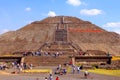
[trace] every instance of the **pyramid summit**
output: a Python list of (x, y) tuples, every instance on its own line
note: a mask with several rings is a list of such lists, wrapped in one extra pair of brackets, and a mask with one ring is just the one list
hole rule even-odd
[[(120, 55), (120, 35), (116, 33), (112, 32), (109, 32), (92, 23), (88, 21), (84, 21), (78, 18), (69, 16), (56, 16), (54, 17), (48, 17), (40, 21), (36, 21), (21, 28), (15, 31), (8, 32), (1, 35), (0, 36), (0, 54), (11, 54), (15, 52), (33, 51), (42, 50), (44, 50), (43, 51), (47, 49), (44, 45), (47, 43), (48, 44), (50, 45), (54, 43), (59, 43), (59, 44), (63, 43), (67, 44), (70, 43), (74, 43), (77, 47), (78, 48), (83, 51), (92, 50), (98, 50), (103, 51), (107, 53), (108, 52), (114, 55)], [(50, 47), (47, 45), (48, 49)], [(59, 48), (54, 48), (54, 49), (58, 49)], [(74, 48), (77, 50), (79, 49)], [(62, 47), (58, 47), (60, 48)]]

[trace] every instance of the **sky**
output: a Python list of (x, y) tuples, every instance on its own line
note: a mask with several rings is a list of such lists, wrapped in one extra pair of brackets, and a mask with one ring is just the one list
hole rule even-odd
[(120, 0), (0, 0), (0, 34), (2, 34), (8, 31), (13, 31), (17, 30), (30, 23), (34, 21), (39, 21), (49, 16), (49, 17), (60, 16), (70, 16), (77, 17), (83, 20), (92, 22), (94, 24), (99, 26), (104, 29), (108, 31), (120, 33)]

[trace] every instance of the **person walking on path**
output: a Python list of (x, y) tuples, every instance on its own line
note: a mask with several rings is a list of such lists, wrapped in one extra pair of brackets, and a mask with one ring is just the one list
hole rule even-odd
[(50, 74), (49, 79), (50, 80), (54, 79), (53, 78), (52, 74)]

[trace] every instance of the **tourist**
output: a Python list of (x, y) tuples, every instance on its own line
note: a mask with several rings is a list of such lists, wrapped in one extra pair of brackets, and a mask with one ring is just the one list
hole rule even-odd
[(60, 80), (58, 76), (57, 76), (55, 80)]
[(27, 64), (25, 63), (23, 63), (23, 69), (27, 69)]
[(62, 67), (60, 63), (58, 66), (58, 69), (61, 69)]
[(81, 71), (83, 69), (83, 65), (81, 65), (80, 68)]
[(87, 79), (89, 74), (90, 73), (86, 70), (84, 73), (85, 80), (86, 79)]
[(47, 76), (46, 78), (45, 76), (45, 80), (48, 80)]
[(54, 74), (60, 74), (59, 68), (56, 69)]
[(69, 63), (69, 65), (73, 65), (72, 60), (70, 60)]
[(75, 66), (71, 67), (73, 68), (73, 75), (75, 72)]
[(63, 72), (64, 75), (65, 73), (66, 75), (67, 71), (64, 67)]
[(48, 56), (48, 52), (44, 52), (45, 56)]
[(56, 57), (59, 56), (59, 52), (56, 52)]
[(78, 75), (80, 72), (80, 67), (78, 65), (77, 70)]
[(33, 68), (33, 64), (31, 64), (29, 66), (31, 70)]
[(52, 80), (53, 78), (51, 73), (49, 76), (49, 80)]

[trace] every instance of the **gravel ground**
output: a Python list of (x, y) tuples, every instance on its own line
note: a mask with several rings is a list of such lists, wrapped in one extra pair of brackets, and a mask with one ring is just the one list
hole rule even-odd
[[(7, 70), (5, 71), (0, 71), (0, 80), (45, 80), (45, 77), (49, 77), (49, 74), (47, 73), (25, 73), (15, 74), (11, 74), (11, 71), (13, 70)], [(120, 77), (110, 76), (106, 75), (102, 75), (98, 74), (90, 73), (90, 76), (86, 79), (84, 77), (84, 76), (83, 72), (80, 72), (80, 74), (75, 73), (75, 74), (70, 73), (65, 75), (53, 75), (53, 80), (56, 80), (54, 79), (58, 76), (60, 79), (60, 80), (120, 80)]]
[[(112, 76), (101, 75), (90, 73), (90, 76), (86, 79), (83, 77), (83, 72), (79, 73), (81, 74), (73, 74), (59, 75), (53, 75), (53, 80), (55, 80), (56, 76), (59, 76), (60, 80), (116, 80), (120, 80), (120, 77), (116, 77)], [(49, 74), (45, 73), (24, 73), (20, 74), (0, 74), (0, 80), (37, 80), (38, 77), (38, 80), (44, 80), (44, 78), (49, 76)]]

